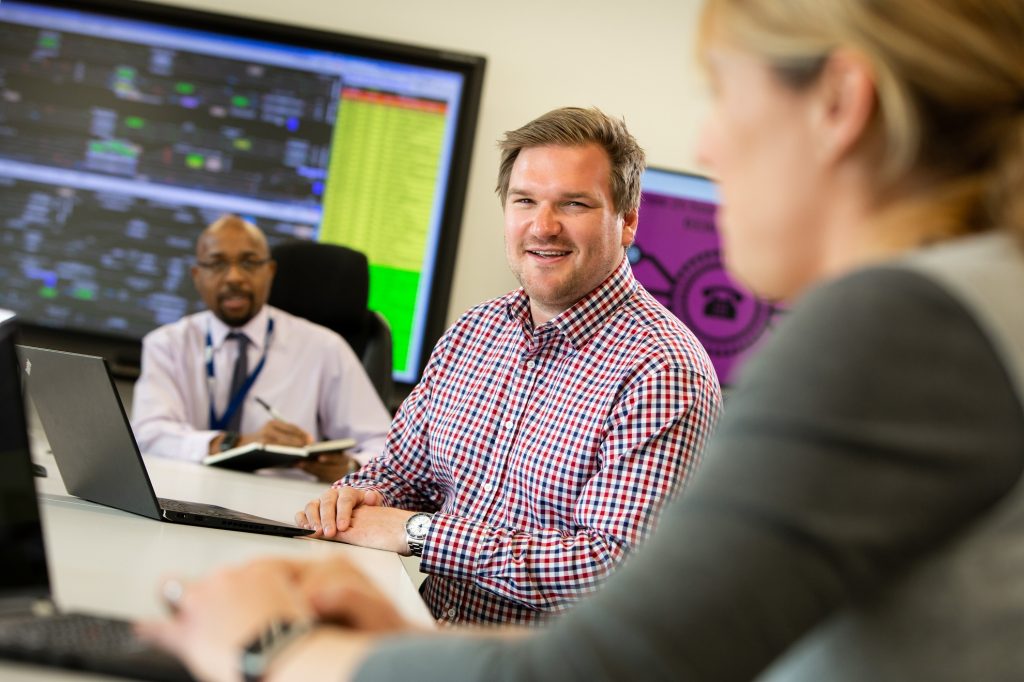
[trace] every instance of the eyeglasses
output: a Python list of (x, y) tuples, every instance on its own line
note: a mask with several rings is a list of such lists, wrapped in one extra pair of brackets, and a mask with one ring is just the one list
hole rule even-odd
[(239, 260), (217, 259), (209, 261), (197, 261), (195, 265), (215, 275), (222, 275), (228, 272), (232, 266), (236, 266), (241, 269), (244, 273), (249, 274), (256, 272), (272, 260), (269, 258), (260, 259), (247, 257)]

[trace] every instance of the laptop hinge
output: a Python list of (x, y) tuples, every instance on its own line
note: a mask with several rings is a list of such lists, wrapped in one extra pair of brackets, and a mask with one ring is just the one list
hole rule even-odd
[(58, 612), (53, 600), (36, 597), (9, 597), (0, 600), (0, 617), (25, 616), (51, 616)]

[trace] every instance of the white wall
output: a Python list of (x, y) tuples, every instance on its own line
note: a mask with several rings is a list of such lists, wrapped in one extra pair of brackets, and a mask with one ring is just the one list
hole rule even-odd
[(700, 0), (526, 0), (498, 3), (488, 0), (376, 0), (158, 0), (164, 3), (473, 53), (485, 56), (488, 62), (448, 316), (450, 322), (469, 306), (518, 286), (504, 263), (501, 210), (493, 192), (498, 159), (494, 141), (502, 134), (555, 107), (567, 105), (596, 106), (625, 120), (648, 154), (649, 164), (694, 171), (693, 149), (705, 98), (704, 86), (693, 59), (693, 34)]

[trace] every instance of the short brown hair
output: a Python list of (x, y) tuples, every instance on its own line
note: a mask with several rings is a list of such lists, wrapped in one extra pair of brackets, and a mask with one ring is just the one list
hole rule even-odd
[(507, 197), (512, 167), (522, 149), (551, 145), (564, 146), (582, 146), (592, 143), (600, 145), (610, 158), (612, 199), (615, 210), (620, 215), (636, 210), (639, 206), (641, 177), (645, 166), (645, 153), (627, 129), (623, 120), (610, 117), (596, 108), (566, 107), (550, 111), (516, 130), (508, 131), (498, 143), (501, 154), (496, 192), (504, 206)]

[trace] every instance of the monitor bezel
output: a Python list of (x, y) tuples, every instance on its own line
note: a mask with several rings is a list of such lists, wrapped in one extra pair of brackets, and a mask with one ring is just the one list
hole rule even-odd
[[(714, 200), (716, 204), (718, 203), (717, 190), (719, 184), (716, 179), (708, 175), (692, 171), (682, 170), (665, 166), (647, 165), (644, 172), (653, 171), (668, 175), (685, 177), (704, 182), (716, 190), (716, 196)], [(643, 177), (641, 180), (641, 192), (644, 192), (643, 181)]]

